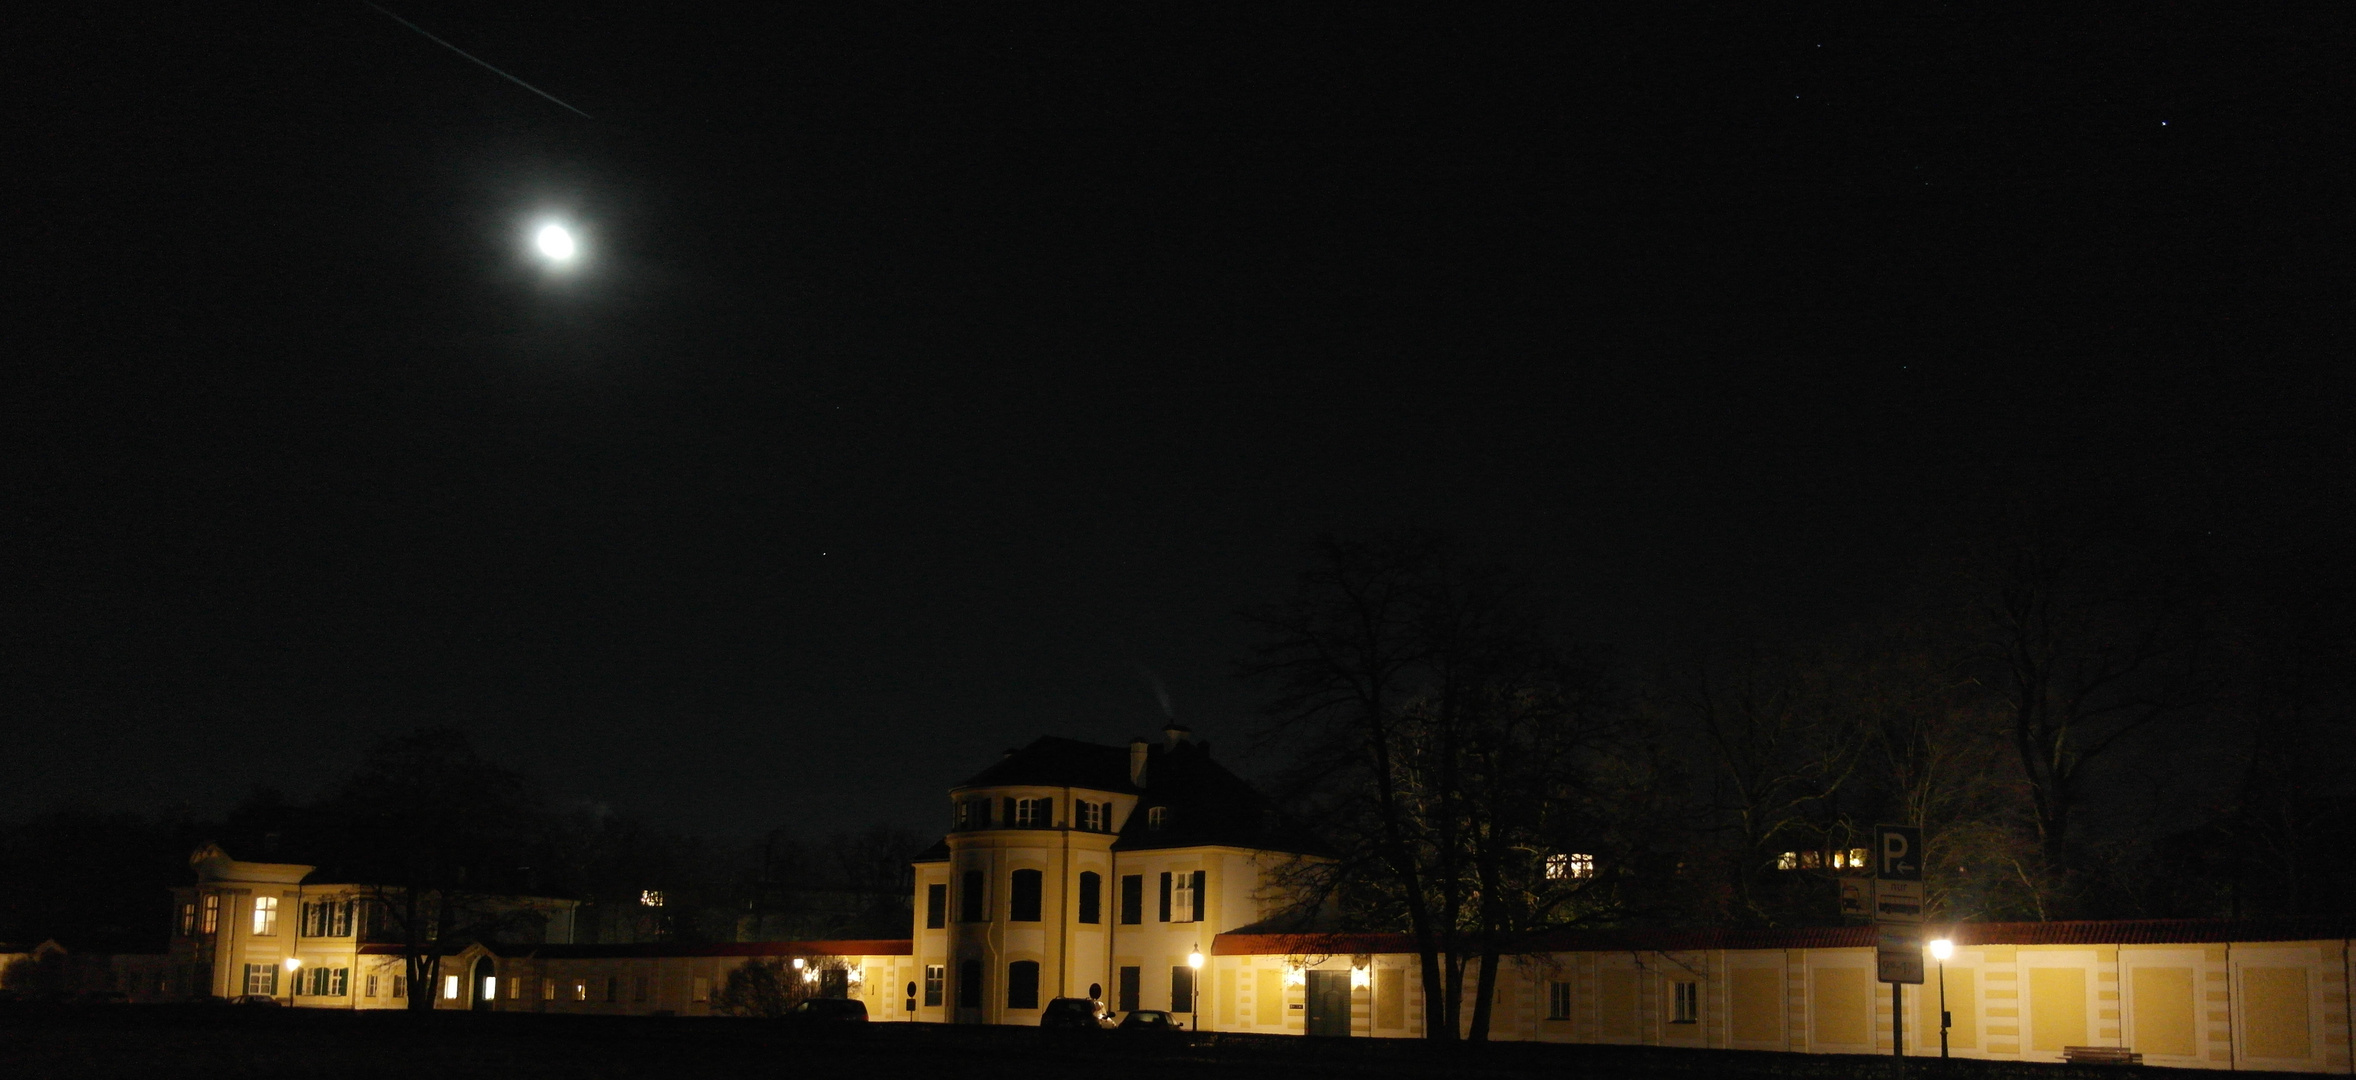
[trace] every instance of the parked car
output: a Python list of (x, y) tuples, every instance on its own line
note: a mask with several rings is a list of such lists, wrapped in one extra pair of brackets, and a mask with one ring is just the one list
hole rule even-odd
[(799, 1002), (786, 1012), (783, 1018), (787, 1022), (801, 1024), (831, 1025), (845, 1023), (866, 1023), (869, 1018), (866, 1007), (862, 1001), (855, 999), (836, 999), (818, 998)]
[(269, 1008), (283, 1007), (284, 1003), (276, 996), (261, 994), (246, 994), (233, 997), (229, 999), (231, 1005), (240, 1007)]
[(1101, 1002), (1087, 998), (1056, 998), (1048, 1002), (1040, 1017), (1040, 1027), (1050, 1029), (1103, 1030), (1113, 1027), (1113, 1017)]
[(1132, 1032), (1156, 1032), (1173, 1033), (1183, 1030), (1183, 1026), (1168, 1011), (1139, 1009), (1131, 1011), (1122, 1017), (1117, 1030)]

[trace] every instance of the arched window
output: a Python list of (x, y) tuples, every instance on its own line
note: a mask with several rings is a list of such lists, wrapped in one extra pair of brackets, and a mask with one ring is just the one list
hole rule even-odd
[(1007, 1004), (1008, 1009), (1038, 1009), (1038, 993), (1040, 965), (1035, 961), (1013, 961), (1008, 965)]
[(957, 999), (959, 1008), (980, 1008), (983, 1002), (982, 963), (977, 959), (960, 960), (958, 971)]
[(1043, 872), (1035, 869), (1020, 869), (1014, 871), (1011, 877), (1009, 920), (1020, 922), (1036, 922), (1041, 920)]

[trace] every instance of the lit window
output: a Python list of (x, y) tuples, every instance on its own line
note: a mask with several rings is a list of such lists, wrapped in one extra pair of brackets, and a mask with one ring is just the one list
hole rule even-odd
[(1863, 848), (1851, 848), (1848, 854), (1848, 867), (1852, 869), (1863, 869), (1866, 865), (1867, 850)]
[[(483, 981), (483, 997), (487, 1000), (497, 1000), (498, 979), (493, 976), (486, 976)], [(511, 984), (517, 980), (510, 979)]]
[(1590, 854), (1578, 853), (1548, 855), (1546, 865), (1546, 877), (1550, 880), (1562, 880), (1592, 878), (1595, 871), (1594, 857)]
[(510, 1000), (520, 1000), (523, 995), (525, 983), (529, 980), (522, 977), (512, 977), (507, 980), (508, 994)]
[(274, 996), (276, 992), (277, 964), (254, 964), (248, 963), (245, 967), (245, 993), (251, 995)]
[(659, 890), (643, 890), (639, 901), (642, 906), (658, 908), (665, 906), (665, 893)]
[(196, 933), (197, 919), (197, 905), (192, 902), (180, 904), (178, 923), (178, 935), (184, 937), (192, 936)]
[(221, 905), (221, 896), (216, 893), (208, 893), (203, 898), (202, 934), (211, 935), (218, 931)]
[(572, 985), (572, 999), (577, 1002), (584, 1002), (588, 1000), (588, 992), (586, 980), (575, 979)]
[(1572, 997), (1572, 984), (1564, 980), (1549, 983), (1548, 1010), (1547, 1020), (1567, 1020), (1571, 1019)]
[(927, 965), (924, 970), (924, 991), (923, 1004), (928, 1007), (942, 1006), (945, 981), (945, 965)]
[(1798, 853), (1790, 851), (1779, 854), (1776, 865), (1776, 869), (1782, 871), (1794, 870), (1798, 868)]
[(1674, 1023), (1686, 1024), (1699, 1023), (1699, 983), (1692, 981), (1681, 981), (1674, 984)]
[(1800, 853), (1800, 869), (1812, 870), (1821, 868), (1824, 854), (1815, 850), (1809, 850)]
[(556, 997), (557, 985), (553, 978), (545, 978), (541, 979), (542, 987), (542, 1001), (554, 1001)]
[(252, 922), (252, 933), (257, 936), (275, 935), (279, 898), (267, 896), (255, 897)]
[(454, 974), (443, 976), (442, 997), (447, 1000), (457, 1000), (461, 993), (460, 977)]

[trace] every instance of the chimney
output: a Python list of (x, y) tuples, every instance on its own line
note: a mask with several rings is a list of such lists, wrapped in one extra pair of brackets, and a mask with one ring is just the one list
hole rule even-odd
[(1168, 747), (1173, 749), (1189, 740), (1191, 733), (1191, 729), (1174, 721), (1163, 728)]
[(1145, 787), (1149, 748), (1149, 744), (1142, 740), (1134, 740), (1130, 745), (1130, 762), (1129, 771), (1132, 784), (1140, 788)]

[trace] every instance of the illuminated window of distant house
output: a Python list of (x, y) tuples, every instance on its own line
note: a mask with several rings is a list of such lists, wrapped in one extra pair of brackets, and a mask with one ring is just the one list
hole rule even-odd
[(218, 932), (221, 905), (221, 895), (216, 893), (207, 893), (203, 898), (202, 933), (209, 935)]
[(512, 977), (506, 980), (509, 1000), (520, 1000), (523, 996), (527, 978), (521, 977)]
[(1039, 963), (1035, 961), (1024, 960), (1011, 962), (1008, 967), (1007, 1004), (1008, 1009), (1034, 1009), (1038, 1007)]
[(983, 872), (979, 870), (967, 870), (961, 876), (961, 888), (959, 920), (963, 922), (979, 922), (987, 920), (986, 913)]
[(1015, 800), (1014, 826), (1025, 828), (1042, 828), (1052, 824), (1052, 800), (1046, 799), (1027, 798)]
[(541, 978), (542, 1000), (547, 1001), (555, 1001), (557, 994), (557, 981), (552, 978)]
[(1800, 868), (1806, 870), (1821, 869), (1823, 862), (1823, 853), (1816, 850), (1808, 850), (1799, 853), (1800, 857)]
[(945, 981), (945, 965), (927, 965), (924, 970), (923, 1004), (928, 1007), (942, 1006)]
[[(588, 989), (586, 980), (580, 979), (575, 979), (572, 984), (572, 1000), (579, 1002), (584, 1002), (588, 1000)], [(700, 997), (696, 1000), (704, 1000), (704, 997)]]
[(1078, 828), (1085, 831), (1101, 832), (1106, 830), (1107, 804), (1082, 801), (1076, 803), (1076, 823)]
[(1040, 922), (1042, 902), (1043, 872), (1035, 869), (1019, 869), (1012, 872), (1011, 879), (1009, 917), (1011, 921), (1024, 922)]
[(461, 983), (459, 975), (454, 975), (443, 976), (442, 997), (446, 1000), (458, 1000), (461, 995)]
[(180, 905), (177, 926), (178, 935), (184, 937), (192, 936), (196, 933), (197, 921), (197, 905), (193, 902), (186, 902)]
[(940, 929), (945, 926), (948, 904), (948, 885), (944, 884), (929, 884), (926, 889), (926, 928), (931, 929)]
[(1571, 1020), (1572, 996), (1572, 983), (1565, 981), (1555, 981), (1549, 983), (1547, 1020)]
[(1674, 996), (1673, 1023), (1686, 1024), (1699, 1023), (1699, 983), (1695, 981), (1679, 981), (1674, 984)]
[(1078, 891), (1078, 922), (1084, 924), (1096, 924), (1100, 922), (1101, 910), (1101, 876), (1092, 871), (1079, 874)]
[(1866, 864), (1866, 848), (1852, 848), (1844, 852), (1837, 851), (1833, 853), (1833, 867), (1837, 869), (1863, 869)]
[(245, 993), (251, 995), (273, 996), (276, 992), (277, 964), (254, 964), (250, 963), (245, 965)]
[(1787, 851), (1779, 854), (1775, 869), (1783, 871), (1797, 870), (1799, 866), (1799, 857), (1797, 852)]
[(257, 936), (265, 936), (274, 935), (276, 931), (279, 897), (259, 896), (255, 898), (252, 922), (252, 933)]
[(1550, 880), (1566, 880), (1588, 878), (1594, 875), (1594, 857), (1590, 854), (1576, 853), (1549, 854), (1546, 863), (1546, 877)]
[(1142, 925), (1143, 899), (1143, 875), (1123, 875), (1120, 880), (1120, 923), (1126, 925)]
[(642, 890), (639, 902), (643, 907), (658, 908), (665, 906), (666, 901), (665, 892), (658, 890)]

